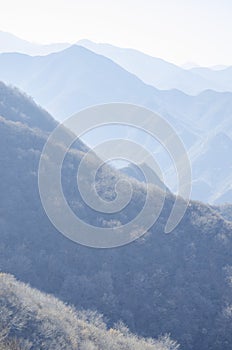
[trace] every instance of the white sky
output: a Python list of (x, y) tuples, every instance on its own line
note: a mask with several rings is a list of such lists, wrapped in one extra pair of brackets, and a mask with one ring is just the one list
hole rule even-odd
[(224, 64), (232, 66), (232, 0), (94, 0), (0, 0), (0, 30), (7, 31), (27, 40), (41, 43), (62, 42), (74, 42), (86, 38), (98, 42), (106, 42), (125, 47), (133, 47), (157, 57), (160, 57), (175, 63), (180, 64), (187, 62), (194, 62), (204, 65)]

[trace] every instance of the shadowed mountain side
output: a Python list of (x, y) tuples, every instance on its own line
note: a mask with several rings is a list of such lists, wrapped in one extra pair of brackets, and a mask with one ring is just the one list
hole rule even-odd
[[(183, 219), (176, 229), (169, 236), (163, 233), (175, 197), (168, 193), (159, 220), (145, 235), (131, 244), (115, 249), (93, 249), (75, 244), (56, 231), (43, 210), (38, 191), (37, 172), (41, 151), (48, 133), (33, 127), (34, 114), (29, 115), (31, 127), (8, 119), (6, 114), (1, 118), (0, 129), (0, 157), (1, 161), (0, 176), (0, 232), (0, 262), (1, 270), (11, 273), (24, 282), (30, 282), (32, 286), (49, 293), (53, 293), (61, 299), (74, 305), (78, 308), (96, 310), (106, 316), (109, 327), (120, 320), (127, 324), (130, 330), (143, 336), (157, 337), (161, 334), (170, 333), (172, 338), (177, 340), (183, 349), (194, 350), (222, 350), (229, 350), (232, 339), (230, 304), (232, 306), (232, 298), (230, 282), (231, 274), (232, 225), (214, 210), (208, 206), (197, 202), (191, 202)], [(130, 204), (122, 211), (115, 214), (100, 214), (93, 211), (81, 200), (76, 186), (76, 169), (85, 150), (78, 146), (69, 151), (63, 165), (62, 174), (63, 189), (67, 200), (74, 212), (91, 225), (104, 226), (123, 224), (137, 215), (144, 203), (145, 197), (144, 186), (132, 180), (133, 194)], [(98, 177), (98, 192), (110, 201), (115, 195), (114, 187), (115, 181), (123, 176), (109, 167), (103, 167)], [(154, 195), (158, 203), (161, 192), (154, 186)], [(15, 109), (20, 114), (22, 106), (15, 101)], [(40, 114), (41, 124), (46, 123), (46, 114)], [(95, 162), (89, 164), (89, 172)], [(58, 204), (54, 197), (54, 205)]]
[[(0, 109), (0, 116), (4, 116), (4, 118), (15, 122), (19, 122), (28, 126), (31, 127), (40, 129), (46, 132), (52, 131), (56, 127), (57, 123), (45, 110), (36, 105), (32, 98), (25, 94), (24, 94), (16, 88), (11, 88), (7, 87), (4, 83), (0, 82), (0, 102), (1, 100)], [(31, 115), (33, 115), (33, 120), (31, 119)]]

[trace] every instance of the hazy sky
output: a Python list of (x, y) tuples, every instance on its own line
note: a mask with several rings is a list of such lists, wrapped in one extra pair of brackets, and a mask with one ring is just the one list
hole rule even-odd
[(158, 57), (180, 64), (191, 61), (204, 65), (224, 64), (232, 65), (232, 0), (38, 0), (0, 0), (0, 30), (7, 31), (30, 41), (43, 43), (60, 42), (75, 42), (84, 38), (99, 42), (106, 42), (125, 47), (133, 47)]

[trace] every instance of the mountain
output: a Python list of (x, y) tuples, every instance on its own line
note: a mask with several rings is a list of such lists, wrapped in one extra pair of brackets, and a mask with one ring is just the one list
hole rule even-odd
[[(231, 178), (227, 176), (228, 172), (232, 170), (232, 163), (231, 159), (229, 155), (232, 149), (232, 139), (224, 133), (219, 132), (212, 138), (206, 142), (204, 146), (201, 150), (201, 157), (197, 157), (193, 164), (193, 169), (196, 171), (195, 178), (201, 178), (205, 184), (211, 184), (211, 198), (209, 198), (209, 201), (215, 203), (229, 202), (231, 197)], [(203, 164), (207, 164), (207, 168), (204, 173), (199, 173), (198, 170), (203, 168)], [(201, 197), (204, 198), (204, 193)], [(193, 186), (193, 190), (196, 188)]]
[(199, 65), (193, 62), (185, 62), (185, 63), (181, 65), (181, 69), (182, 68), (190, 70), (192, 68), (199, 67)]
[[(207, 89), (210, 89), (223, 92), (228, 91), (232, 91), (231, 78), (231, 67), (223, 66), (217, 66), (208, 68), (200, 67), (195, 64), (189, 63), (180, 67), (172, 63), (166, 61), (160, 58), (153, 57), (137, 50), (125, 48), (121, 48), (108, 44), (98, 44), (88, 40), (80, 40), (76, 44), (86, 47), (92, 51), (107, 57), (111, 59), (129, 72), (137, 76), (146, 83), (162, 90), (177, 89), (191, 95), (197, 94)], [(71, 46), (71, 43), (55, 43), (44, 45), (30, 42), (19, 38), (11, 33), (0, 31), (0, 53), (20, 53), (33, 56), (41, 56), (61, 51)]]
[(36, 99), (38, 103), (46, 107), (57, 119), (61, 120), (83, 108), (101, 103), (122, 101), (134, 103), (144, 102), (151, 100), (155, 102), (155, 98), (154, 89), (142, 83), (136, 76), (132, 75), (104, 56), (98, 55), (80, 46), (73, 46), (65, 50), (45, 56), (31, 57), (27, 55), (17, 54), (0, 54), (0, 79), (7, 83), (15, 85), (21, 88)]
[[(62, 120), (81, 109), (97, 104), (111, 102), (122, 102), (140, 104), (157, 112), (164, 113), (166, 118), (183, 134), (187, 134), (185, 138), (194, 141), (201, 127), (200, 123), (206, 115), (208, 119), (215, 118), (214, 113), (224, 113), (224, 109), (230, 103), (232, 94), (228, 93), (218, 93), (208, 90), (195, 97), (187, 95), (177, 90), (161, 91), (145, 84), (139, 79), (106, 57), (94, 53), (80, 46), (73, 46), (60, 52), (41, 57), (35, 57), (14, 53), (0, 55), (0, 78), (7, 83), (15, 85), (23, 89), (34, 98), (40, 104), (48, 109), (57, 119)], [(204, 124), (201, 132), (205, 133)]]
[(46, 55), (52, 52), (54, 52), (61, 51), (71, 45), (67, 43), (57, 43), (45, 45), (42, 45), (34, 43), (21, 39), (14, 35), (7, 32), (0, 31), (0, 53), (7, 52), (16, 52), (30, 55), (34, 56), (35, 55)]
[[(228, 66), (226, 65), (216, 65), (209, 67), (210, 69), (215, 70), (222, 70), (228, 68)], [(195, 67), (190, 67), (193, 68)]]
[(154, 173), (152, 169), (146, 164), (142, 164), (138, 167), (132, 164), (128, 164), (128, 165), (123, 167), (119, 169), (120, 172), (127, 175), (128, 177), (133, 178), (134, 178), (140, 182), (145, 183), (146, 183), (146, 179), (141, 169), (146, 169), (146, 173), (149, 174), (149, 175), (152, 180), (152, 182), (151, 183), (155, 185), (159, 188), (164, 191), (168, 191), (170, 194), (170, 191), (161, 180), (158, 176), (158, 175)]
[[(97, 104), (112, 102), (124, 102), (144, 106), (163, 116), (173, 127), (182, 139), (189, 154), (193, 169), (194, 181), (193, 199), (214, 203), (223, 202), (225, 198), (230, 198), (230, 193), (224, 185), (214, 177), (214, 169), (208, 168), (207, 162), (203, 161), (204, 149), (211, 147), (210, 152), (215, 154), (215, 161), (221, 163), (221, 158), (218, 154), (216, 141), (213, 141), (217, 134), (223, 134), (227, 137), (232, 137), (230, 117), (232, 106), (232, 93), (227, 92), (223, 93), (207, 90), (196, 96), (190, 96), (178, 90), (161, 91), (145, 84), (139, 79), (109, 59), (80, 46), (73, 46), (65, 50), (45, 56), (32, 57), (25, 55), (14, 53), (0, 55), (0, 79), (23, 89), (34, 98), (36, 102), (47, 108), (57, 119), (62, 120), (82, 109)], [(169, 174), (166, 184), (171, 190), (175, 189), (173, 170), (169, 171), (170, 165), (170, 160), (164, 150), (162, 150), (147, 136), (138, 133), (134, 137), (135, 142), (147, 145), (148, 149), (156, 154), (160, 167)], [(226, 164), (226, 155), (224, 155), (223, 176), (227, 179), (227, 183), (231, 182), (231, 170)], [(97, 138), (96, 134), (88, 138), (91, 146)], [(130, 129), (126, 128), (123, 135), (117, 134), (124, 138), (128, 137)], [(206, 170), (208, 172), (207, 181), (203, 180)], [(212, 198), (212, 192), (218, 193), (216, 197)], [(200, 168), (195, 169), (196, 164), (200, 164)], [(202, 183), (206, 190), (202, 192)]]
[[(183, 349), (194, 350), (230, 350), (232, 341), (231, 316), (232, 295), (231, 290), (231, 274), (232, 225), (215, 209), (198, 202), (191, 202), (183, 219), (176, 229), (170, 235), (164, 234), (164, 227), (173, 204), (174, 196), (168, 193), (158, 221), (144, 236), (132, 243), (116, 249), (94, 249), (76, 244), (59, 233), (48, 219), (41, 204), (38, 187), (38, 164), (43, 146), (47, 139), (51, 123), (48, 114), (33, 104), (34, 112), (28, 112), (24, 121), (21, 116), (25, 114), (25, 104), (31, 105), (31, 100), (26, 101), (24, 95), (20, 97), (19, 92), (2, 85), (0, 100), (0, 155), (1, 162), (0, 173), (0, 233), (0, 266), (2, 271), (13, 274), (19, 279), (46, 293), (52, 293), (66, 303), (70, 303), (78, 309), (96, 310), (106, 316), (108, 328), (112, 328), (115, 322), (123, 321), (131, 331), (141, 336), (156, 337), (162, 334), (170, 333), (172, 339), (176, 339)], [(114, 215), (108, 214), (97, 215), (82, 200), (76, 187), (76, 171), (86, 148), (80, 141), (67, 155), (62, 167), (62, 181), (64, 194), (72, 210), (83, 220), (94, 226), (108, 226), (115, 222), (122, 225), (136, 215), (144, 204), (144, 194), (143, 185), (132, 181), (133, 196), (128, 206)], [(112, 199), (114, 193), (111, 189), (115, 181), (123, 176), (109, 167), (102, 171), (98, 186), (99, 191)], [(39, 310), (49, 318), (54, 298), (46, 308), (46, 297), (41, 296)], [(22, 309), (28, 305), (24, 298), (31, 300), (31, 292), (25, 293), (22, 287), (20, 295), (24, 294)], [(154, 197), (159, 201), (160, 192), (159, 188), (154, 188)], [(29, 318), (38, 304), (35, 300), (30, 308)], [(63, 318), (63, 306), (57, 302), (59, 315)], [(34, 125), (34, 113), (40, 116), (40, 124), (36, 116)], [(44, 334), (50, 329), (46, 322)], [(8, 114), (13, 109), (15, 116)], [(91, 172), (92, 162), (87, 168)], [(15, 281), (11, 281), (14, 292)], [(60, 326), (56, 317), (56, 326)], [(17, 302), (13, 293), (12, 299)]]
[[(44, 294), (26, 284), (17, 281), (13, 276), (2, 273), (0, 275), (0, 311), (2, 315), (0, 322), (2, 337), (0, 335), (0, 346), (8, 343), (18, 344), (18, 349), (33, 349), (48, 350), (52, 349), (89, 350), (93, 349), (110, 350), (138, 350), (142, 349), (147, 350), (178, 350), (178, 345), (167, 337), (156, 341), (151, 339), (147, 340), (137, 337), (129, 332), (126, 327), (120, 323), (113, 328), (108, 329), (101, 316), (90, 312), (78, 312), (73, 308), (66, 305), (52, 296)], [(10, 345), (8, 349), (14, 349)]]
[(148, 55), (134, 49), (122, 48), (107, 44), (98, 44), (88, 40), (81, 40), (77, 43), (97, 53), (108, 57), (128, 71), (137, 76), (146, 83), (162, 90), (177, 89), (191, 95), (196, 95), (208, 89), (224, 92), (228, 90), (232, 92), (232, 88), (230, 74), (232, 68), (230, 67), (224, 70), (216, 71), (215, 69), (196, 67), (189, 69), (184, 69), (187, 67), (180, 67), (165, 60)]
[[(192, 199), (213, 203), (217, 203), (231, 200), (231, 192), (213, 175), (215, 170), (215, 163), (221, 164), (221, 158), (224, 158), (223, 176), (227, 179), (227, 183), (231, 182), (231, 172), (227, 166), (227, 152), (222, 147), (223, 157), (214, 151), (217, 147), (216, 141), (218, 134), (223, 134), (227, 137), (232, 137), (230, 117), (232, 106), (232, 93), (223, 93), (207, 90), (196, 96), (189, 96), (177, 90), (161, 91), (145, 84), (139, 79), (105, 57), (94, 53), (80, 46), (72, 46), (66, 50), (41, 57), (32, 57), (20, 54), (0, 54), (0, 79), (14, 85), (18, 86), (34, 97), (36, 101), (47, 108), (57, 118), (62, 120), (82, 109), (93, 105), (110, 102), (125, 102), (144, 106), (160, 114), (168, 120), (180, 136), (188, 150), (193, 169), (193, 184)], [(167, 160), (167, 155), (147, 137), (145, 141), (140, 134), (134, 136), (136, 142), (145, 143), (151, 151), (155, 151), (161, 168), (170, 174), (166, 184), (170, 189), (174, 189), (173, 180), (173, 170), (168, 170), (171, 164)], [(211, 161), (205, 162), (204, 149), (210, 148), (215, 155), (214, 165)], [(92, 143), (96, 135), (89, 138)], [(195, 170), (197, 163), (201, 166)], [(204, 181), (206, 171), (208, 178)], [(202, 192), (202, 183), (205, 188)], [(128, 137), (128, 132), (124, 135)]]
[(215, 210), (227, 220), (230, 221), (232, 221), (232, 205), (227, 203), (227, 204), (222, 205), (218, 206), (213, 206), (214, 211)]
[[(0, 82), (0, 93), (1, 99), (0, 116), (7, 116), (7, 119), (14, 122), (26, 125), (28, 127), (32, 127), (36, 129), (40, 129), (46, 132), (50, 132), (56, 127), (58, 123), (52, 118), (50, 114), (36, 104), (33, 99), (28, 96), (20, 91), (16, 88), (7, 88), (6, 85)], [(33, 120), (31, 119), (30, 115), (33, 115)]]
[(232, 68), (231, 66), (227, 67), (221, 67), (219, 66), (220, 69), (212, 69), (204, 67), (195, 67), (190, 70), (193, 73), (197, 74), (203, 78), (209, 80), (211, 83), (213, 87), (214, 84), (215, 88), (214, 89), (218, 91), (232, 91)]
[[(188, 153), (191, 160), (192, 167), (193, 185), (192, 198), (211, 203), (216, 203), (231, 202), (231, 196), (230, 186), (231, 182), (231, 168), (230, 159), (228, 156), (232, 149), (232, 145), (231, 141), (232, 135), (232, 131), (230, 119), (230, 113), (232, 106), (232, 97), (231, 93), (219, 93), (211, 90), (207, 90), (196, 96), (189, 96), (177, 91), (161, 92), (162, 104), (163, 108), (170, 114), (175, 115), (176, 119), (184, 121), (187, 128), (187, 126), (199, 136), (188, 149)], [(188, 146), (185, 141), (185, 145)]]

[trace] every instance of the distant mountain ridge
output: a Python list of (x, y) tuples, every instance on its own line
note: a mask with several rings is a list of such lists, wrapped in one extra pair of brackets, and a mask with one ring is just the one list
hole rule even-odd
[(221, 91), (232, 91), (232, 66), (228, 66), (230, 67), (225, 67), (221, 69), (211, 69), (204, 67), (195, 67), (190, 70), (192, 72), (197, 74), (203, 78), (204, 79), (206, 79), (212, 83), (211, 88), (214, 88), (214, 90)]
[[(166, 61), (160, 58), (153, 57), (134, 49), (117, 47), (109, 44), (95, 43), (89, 40), (84, 39), (78, 41), (77, 44), (85, 47), (95, 52), (103, 55), (113, 60), (128, 71), (137, 76), (146, 83), (163, 90), (178, 89), (189, 94), (195, 95), (207, 89), (211, 89), (222, 92), (227, 91), (232, 91), (231, 74), (231, 67), (220, 65), (213, 67), (206, 68), (197, 66), (192, 64), (187, 64), (181, 67), (172, 63)], [(56, 43), (43, 45), (30, 42), (19, 38), (11, 33), (0, 31), (0, 53), (5, 53), (10, 52), (27, 54), (32, 56), (45, 55), (52, 53), (61, 51), (71, 46), (71, 43)]]
[(19, 87), (35, 98), (37, 103), (39, 103), (45, 107), (58, 119), (63, 119), (83, 108), (101, 103), (112, 102), (121, 102), (125, 101), (133, 103), (140, 102), (151, 99), (155, 101), (154, 89), (142, 83), (136, 76), (129, 73), (111, 60), (101, 55), (99, 55), (81, 46), (74, 45), (60, 52), (41, 57), (42, 56), (29, 57), (31, 56), (15, 53), (6, 53), (0, 54), (0, 79), (6, 83), (15, 85)]
[(44, 45), (40, 44), (32, 43), (28, 41), (19, 38), (11, 33), (0, 31), (0, 53), (7, 52), (15, 52), (22, 53), (34, 56), (37, 55), (44, 55), (62, 50), (71, 45), (67, 43), (57, 43)]
[[(95, 43), (89, 40), (84, 39), (78, 41), (77, 44), (85, 47), (95, 52), (103, 55), (111, 59), (131, 73), (136, 75), (147, 84), (151, 85), (161, 90), (178, 89), (189, 94), (195, 95), (207, 89), (223, 92), (228, 91), (232, 92), (231, 73), (231, 67), (220, 65), (213, 67), (206, 68), (197, 66), (194, 64), (186, 64), (181, 67), (160, 58), (153, 57), (137, 50), (129, 48), (121, 48), (109, 44)], [(45, 55), (52, 53), (61, 51), (73, 45), (69, 43), (55, 43), (43, 45), (30, 42), (19, 38), (11, 33), (0, 31), (0, 53), (8, 53), (6, 52), (27, 54), (32, 56)]]
[(209, 89), (221, 92), (232, 91), (232, 68), (228, 67), (218, 70), (207, 68), (195, 67), (191, 69), (185, 69), (159, 58), (153, 57), (134, 49), (122, 48), (114, 46), (109, 44), (95, 43), (89, 40), (81, 40), (77, 43), (99, 54), (101, 54), (111, 59), (131, 73), (136, 75), (147, 84), (151, 85), (159, 89), (164, 90), (177, 89), (191, 95), (195, 95), (200, 93), (205, 90)]
[[(227, 156), (227, 152), (220, 156), (219, 163), (224, 159), (224, 164), (221, 170), (221, 177), (215, 181), (214, 173), (215, 169), (208, 169), (206, 162), (198, 161), (203, 155), (202, 151), (210, 142), (211, 152), (217, 154), (217, 144), (212, 140), (220, 133), (226, 137), (232, 137), (231, 119), (232, 101), (232, 93), (228, 92), (223, 93), (207, 90), (196, 96), (190, 96), (178, 90), (162, 91), (145, 84), (137, 77), (107, 58), (83, 47), (76, 45), (62, 51), (45, 56), (30, 56), (16, 53), (0, 54), (0, 80), (17, 86), (24, 90), (34, 98), (36, 102), (47, 108), (50, 113), (58, 119), (62, 120), (84, 108), (103, 103), (118, 102), (132, 103), (143, 106), (161, 115), (170, 123), (180, 136), (188, 150), (193, 167), (193, 198), (209, 202), (213, 199), (214, 203), (218, 203), (229, 197), (231, 192), (227, 187), (231, 181), (231, 174), (230, 167), (226, 165), (231, 160)], [(149, 139), (139, 135), (135, 136), (135, 141), (145, 143), (149, 149), (155, 152), (162, 168), (169, 174), (167, 186), (173, 189), (173, 175), (165, 156)], [(201, 164), (201, 168), (195, 173), (194, 164)], [(221, 183), (223, 176), (226, 181), (226, 185)], [(202, 184), (206, 184), (205, 191), (202, 191)], [(212, 197), (212, 192), (218, 193), (216, 197)], [(208, 173), (205, 181), (204, 172)]]

